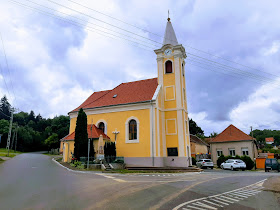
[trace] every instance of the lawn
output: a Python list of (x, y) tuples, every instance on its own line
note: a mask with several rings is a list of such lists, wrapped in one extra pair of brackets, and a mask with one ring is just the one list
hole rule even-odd
[[(0, 157), (3, 156), (7, 156), (8, 152), (8, 150), (4, 148), (0, 148)], [(16, 154), (14, 150), (10, 150), (9, 153), (9, 157), (13, 157), (17, 155), (22, 153), (23, 152), (16, 151)]]

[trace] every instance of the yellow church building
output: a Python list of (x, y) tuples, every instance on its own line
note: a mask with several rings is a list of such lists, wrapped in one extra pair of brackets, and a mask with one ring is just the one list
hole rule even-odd
[(190, 137), (189, 130), (186, 93), (185, 74), (185, 62), (186, 54), (185, 49), (182, 45), (178, 43), (175, 33), (169, 18), (168, 17), (163, 44), (161, 48), (154, 51), (157, 56), (157, 63), (158, 77), (144, 80), (123, 83), (111, 90), (95, 92), (78, 107), (69, 113), (70, 119), (70, 128), (69, 135), (65, 137), (61, 140), (61, 151), (63, 151), (63, 161), (69, 162), (74, 152), (74, 139), (77, 116), (79, 109), (83, 108), (87, 116), (88, 124), (88, 137), (94, 139), (94, 147), (97, 154), (103, 149), (99, 142), (111, 141), (116, 142), (116, 150), (117, 156), (123, 157), (126, 164), (132, 166), (178, 167), (187, 167), (191, 165)]

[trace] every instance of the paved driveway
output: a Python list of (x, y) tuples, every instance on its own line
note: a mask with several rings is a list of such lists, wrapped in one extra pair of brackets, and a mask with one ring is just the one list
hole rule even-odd
[[(253, 186), (272, 176), (278, 176), (278, 173), (266, 173), (234, 171), (208, 171), (201, 173), (157, 174), (113, 174), (91, 173), (87, 174), (68, 171), (57, 164), (48, 156), (40, 154), (25, 153), (17, 156), (0, 165), (0, 209), (78, 209), (172, 209), (176, 207), (180, 207), (185, 208), (184, 203), (188, 202), (192, 203), (192, 209), (198, 208), (195, 199), (201, 199), (204, 205), (208, 205), (211, 209), (220, 208), (231, 209), (235, 208), (246, 209), (270, 207), (269, 209), (279, 209), (277, 198), (273, 192), (267, 192), (260, 188), (256, 191), (250, 188), (251, 191), (245, 191), (241, 189), (249, 185)], [(209, 200), (208, 196), (216, 196), (216, 200), (223, 202), (219, 206), (209, 203), (209, 201), (213, 203), (213, 199)], [(237, 196), (227, 200), (226, 199), (233, 195)], [(235, 194), (228, 192), (236, 190)], [(223, 193), (227, 193), (226, 195), (219, 196)]]

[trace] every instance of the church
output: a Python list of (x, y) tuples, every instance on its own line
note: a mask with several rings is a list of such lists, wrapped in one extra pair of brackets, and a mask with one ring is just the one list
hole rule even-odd
[(69, 112), (70, 120), (70, 127), (69, 134), (61, 140), (61, 151), (63, 151), (63, 162), (69, 162), (74, 152), (74, 141), (76, 121), (79, 109), (83, 108), (87, 116), (88, 124), (88, 137), (93, 139), (94, 147), (97, 154), (102, 155), (103, 147), (105, 142), (111, 141), (116, 143), (116, 152), (118, 157), (124, 157), (124, 162), (128, 165), (132, 166), (163, 167), (187, 167), (191, 165), (190, 137), (189, 131), (185, 77), (185, 62), (186, 54), (185, 49), (182, 45), (178, 43), (170, 18), (168, 17), (165, 32), (163, 46), (159, 49), (154, 50), (157, 57), (157, 65), (158, 77), (144, 80), (122, 83), (113, 89), (104, 91), (95, 92), (90, 96), (77, 108)]

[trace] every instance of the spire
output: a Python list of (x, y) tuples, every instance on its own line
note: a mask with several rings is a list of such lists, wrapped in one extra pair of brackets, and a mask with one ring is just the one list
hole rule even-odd
[(168, 17), (167, 19), (168, 21), (166, 26), (164, 38), (163, 45), (169, 44), (174, 45), (178, 45), (178, 43), (173, 27), (170, 21), (169, 14), (169, 10), (168, 13)]

